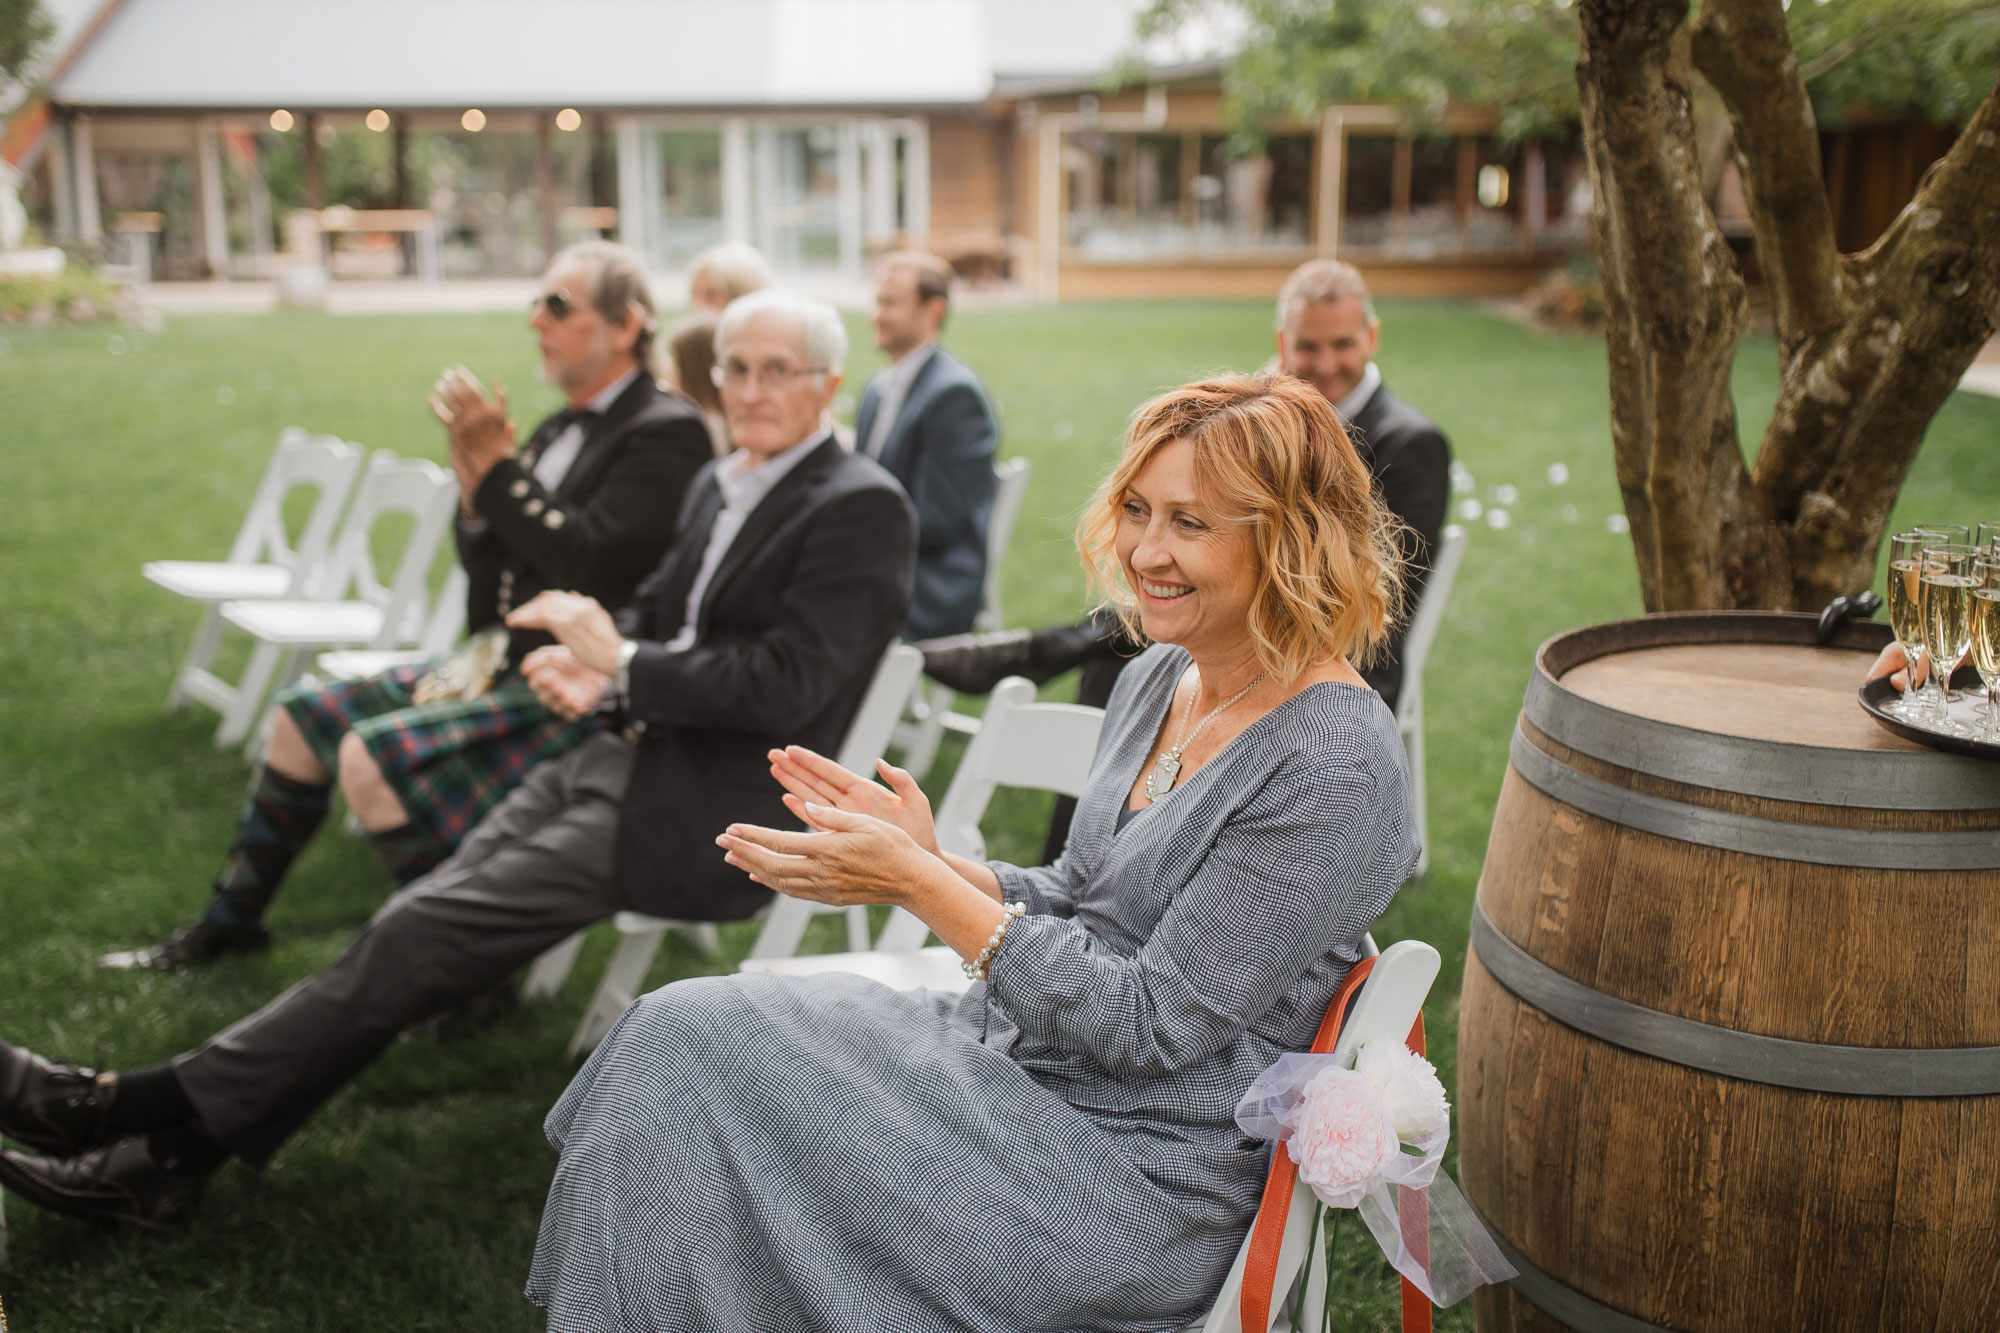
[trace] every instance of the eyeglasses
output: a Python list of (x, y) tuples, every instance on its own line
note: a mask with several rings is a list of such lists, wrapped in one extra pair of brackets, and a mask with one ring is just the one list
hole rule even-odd
[(554, 291), (540, 293), (531, 299), (529, 310), (531, 319), (539, 309), (545, 308), (553, 321), (562, 322), (575, 308), (575, 303), (566, 290), (558, 289)]
[(740, 390), (753, 381), (761, 390), (780, 391), (805, 378), (829, 373), (825, 368), (792, 366), (776, 362), (766, 363), (755, 368), (734, 360), (711, 368), (711, 381), (716, 387)]

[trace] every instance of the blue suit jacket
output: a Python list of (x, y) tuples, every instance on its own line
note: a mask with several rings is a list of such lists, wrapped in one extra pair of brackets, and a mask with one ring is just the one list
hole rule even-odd
[[(996, 419), (978, 378), (962, 363), (939, 347), (917, 376), (885, 438), (878, 461), (905, 487), (918, 517), (918, 546), (915, 588), (903, 637), (920, 639), (969, 631), (983, 601), (988, 527), (995, 493), (994, 460), (998, 434)], [(857, 447), (867, 445), (881, 401), (880, 376), (865, 388), (857, 418)]]

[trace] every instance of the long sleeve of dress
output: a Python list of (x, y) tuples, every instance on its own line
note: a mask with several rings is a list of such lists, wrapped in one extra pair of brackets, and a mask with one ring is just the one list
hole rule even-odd
[(1186, 1068), (1226, 1046), (1279, 999), (1316, 959), (1367, 930), (1400, 878), (1369, 874), (1378, 844), (1376, 825), (1384, 813), (1383, 780), (1400, 781), (1400, 773), (1372, 771), (1357, 758), (1318, 747), (1296, 754), (1273, 770), (1262, 788), (1226, 821), (1199, 866), (1136, 953), (1126, 957), (1077, 921), (1064, 919), (1073, 909), (1073, 887), (1060, 867), (1002, 876), (1003, 889), (1028, 900), (1030, 913), (1011, 925), (989, 975), (989, 991), (1024, 1034), (1062, 1051), (1087, 1056), (1113, 1074), (1148, 1076)]

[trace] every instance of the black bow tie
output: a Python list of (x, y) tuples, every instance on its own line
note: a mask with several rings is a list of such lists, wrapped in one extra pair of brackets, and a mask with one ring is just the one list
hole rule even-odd
[(557, 412), (551, 419), (552, 428), (548, 437), (551, 441), (559, 436), (573, 424), (581, 424), (586, 432), (603, 415), (594, 409), (570, 407)]

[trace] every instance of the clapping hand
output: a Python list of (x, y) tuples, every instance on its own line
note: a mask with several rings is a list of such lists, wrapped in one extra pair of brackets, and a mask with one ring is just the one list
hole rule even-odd
[(515, 441), (514, 427), (507, 417), (507, 396), (504, 387), (496, 384), (493, 397), (489, 399), (477, 377), (463, 365), (446, 368), (435, 381), (429, 401), (432, 412), (447, 427), (452, 465), (460, 480), (462, 500), (469, 505), (471, 496), (492, 466), (512, 453)]
[(531, 652), (523, 661), (522, 673), (540, 702), (553, 713), (567, 721), (573, 721), (597, 708), (610, 684), (610, 677), (581, 663), (568, 648), (560, 645), (546, 645)]
[(729, 864), (745, 871), (753, 881), (787, 895), (836, 906), (884, 903), (902, 906), (913, 888), (942, 865), (903, 829), (883, 819), (787, 796), (787, 802), (816, 832), (791, 832), (735, 823), (716, 839)]
[(878, 759), (877, 768), (889, 785), (888, 789), (802, 746), (770, 750), (771, 773), (785, 789), (784, 804), (796, 815), (811, 824), (805, 812), (809, 803), (880, 819), (904, 831), (922, 849), (934, 855), (940, 855), (930, 803), (910, 773)]
[(548, 590), (506, 615), (508, 627), (546, 630), (570, 650), (581, 664), (608, 678), (617, 672), (619, 650), (624, 641), (609, 613), (595, 599), (573, 592)]

